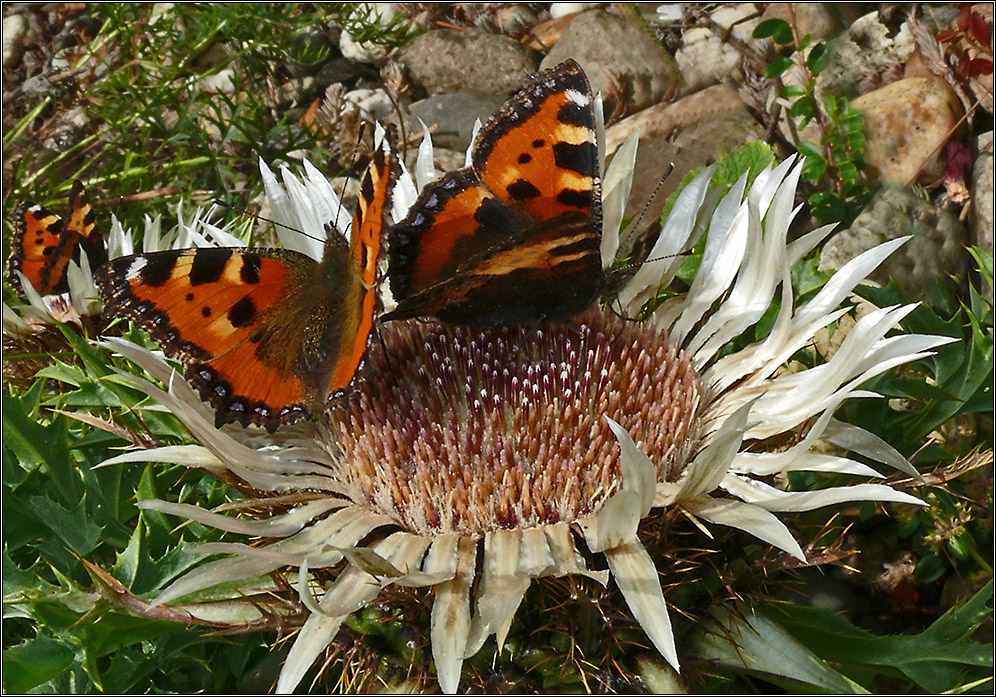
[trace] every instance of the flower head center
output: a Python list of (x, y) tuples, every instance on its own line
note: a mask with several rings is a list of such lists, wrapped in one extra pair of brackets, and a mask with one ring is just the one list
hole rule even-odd
[(395, 518), (402, 527), (422, 535), (454, 532), (479, 538), (490, 530), (524, 528), (575, 520), (593, 513), (621, 486), (619, 446), (603, 417), (615, 418), (659, 466), (658, 478), (675, 480), (695, 443), (694, 418), (701, 388), (689, 360), (658, 331), (599, 312), (590, 312), (574, 327), (560, 325), (485, 331), (416, 322), (386, 324), (382, 331), (387, 351), (372, 349), (366, 377), (344, 404), (329, 411), (335, 456), (352, 499)]

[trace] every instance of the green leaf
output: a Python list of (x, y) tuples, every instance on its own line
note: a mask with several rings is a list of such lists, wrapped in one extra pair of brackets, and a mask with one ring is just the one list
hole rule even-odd
[(811, 142), (805, 141), (800, 141), (797, 146), (798, 152), (808, 158), (823, 159), (823, 152), (820, 146)]
[(103, 528), (90, 520), (83, 500), (70, 511), (45, 496), (28, 497), (26, 502), (29, 508), (44, 524), (46, 528), (50, 530), (71, 549), (81, 556), (86, 556), (95, 549), (101, 538)]
[(786, 603), (772, 607), (769, 613), (798, 640), (823, 659), (841, 664), (868, 667), (880, 672), (900, 671), (927, 693), (938, 693), (948, 690), (976, 673), (992, 672), (993, 660), (992, 646), (977, 643), (968, 638), (974, 629), (993, 610), (985, 605), (992, 599), (993, 587), (991, 580), (979, 593), (961, 607), (950, 610), (920, 635), (879, 637), (853, 625), (840, 614), (823, 609), (803, 607)]
[(693, 637), (697, 656), (727, 670), (742, 671), (778, 685), (791, 692), (810, 691), (840, 694), (864, 694), (869, 692), (836, 670), (796, 639), (783, 628), (766, 616), (749, 610), (735, 613), (717, 607), (717, 619), (700, 623)]
[(724, 195), (737, 181), (744, 173), (748, 173), (747, 184), (748, 188), (762, 170), (773, 163), (775, 159), (773, 151), (769, 145), (761, 141), (756, 141), (744, 144), (722, 158), (717, 164), (710, 185), (719, 188)]
[(794, 118), (811, 118), (815, 115), (816, 107), (815, 101), (812, 97), (807, 95), (799, 99), (793, 103), (789, 111), (790, 116)]
[(3, 687), (6, 694), (25, 693), (31, 689), (54, 678), (72, 663), (75, 653), (72, 649), (50, 637), (42, 635), (3, 651)]
[(781, 96), (788, 99), (794, 99), (807, 94), (805, 88), (797, 85), (784, 85), (781, 90)]
[(830, 60), (831, 54), (826, 43), (820, 42), (813, 46), (806, 59), (806, 65), (809, 70), (814, 76), (820, 74), (827, 66)]
[(32, 470), (43, 464), (55, 465), (69, 460), (69, 436), (64, 419), (57, 419), (46, 428), (24, 411), (20, 399), (4, 394), (2, 402), (3, 446), (13, 451), (21, 468)]
[(792, 44), (795, 39), (795, 35), (793, 29), (787, 23), (785, 26), (780, 28), (772, 37), (773, 42), (780, 45), (787, 45)]
[(767, 67), (764, 74), (766, 78), (773, 79), (781, 76), (786, 71), (793, 66), (794, 63), (790, 57), (784, 57), (775, 60)]
[(772, 18), (762, 21), (757, 25), (752, 33), (752, 38), (756, 39), (760, 39), (772, 37), (777, 34), (787, 32), (792, 32), (791, 27), (786, 20), (778, 18)]

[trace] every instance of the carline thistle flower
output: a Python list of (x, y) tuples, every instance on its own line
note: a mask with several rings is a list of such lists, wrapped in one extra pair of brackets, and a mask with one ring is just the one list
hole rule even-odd
[[(501, 648), (533, 579), (578, 574), (616, 585), (649, 640), (676, 671), (681, 666), (661, 582), (636, 529), (654, 508), (677, 508), (699, 522), (739, 528), (803, 561), (806, 555), (776, 513), (803, 511), (847, 501), (923, 502), (883, 484), (868, 483), (806, 491), (779, 489), (777, 475), (800, 470), (881, 478), (876, 469), (814, 446), (827, 442), (915, 475), (900, 454), (868, 431), (832, 418), (845, 399), (876, 397), (859, 385), (886, 370), (928, 355), (944, 337), (888, 334), (914, 307), (874, 309), (859, 319), (829, 361), (808, 369), (784, 370), (792, 355), (849, 310), (840, 304), (903, 240), (882, 244), (847, 263), (811, 300), (795, 308), (789, 270), (830, 232), (829, 226), (787, 242), (800, 166), (787, 162), (762, 172), (748, 189), (744, 177), (724, 197), (709, 188), (709, 170), (694, 179), (677, 198), (655, 248), (609, 309), (593, 309), (568, 325), (482, 331), (412, 321), (384, 324), (354, 391), (317, 421), (282, 429), (273, 436), (231, 426), (216, 430), (210, 410), (159, 356), (116, 338), (105, 343), (169, 386), (164, 390), (141, 378), (126, 377), (182, 420), (200, 444), (131, 452), (108, 462), (151, 461), (180, 463), (232, 475), (253, 490), (256, 503), (268, 496), (281, 511), (261, 520), (157, 500), (140, 501), (141, 508), (180, 516), (256, 540), (204, 544), (201, 553), (225, 555), (184, 574), (159, 594), (153, 604), (169, 603), (215, 585), (292, 568), (309, 617), (295, 639), (275, 689), (292, 692), (347, 619), (391, 584), (428, 588), (432, 601), (430, 639), (438, 682), (445, 693), (458, 690), (463, 663), (493, 635)], [(261, 164), (276, 219), (291, 228), (317, 235), (336, 209), (326, 181), (311, 167), (302, 181), (283, 171), (284, 186)], [(612, 263), (632, 171), (635, 138), (618, 153), (606, 172), (605, 207), (603, 242), (603, 266)], [(637, 321), (646, 303), (675, 277), (682, 250), (704, 243), (701, 266), (691, 286)], [(778, 311), (767, 337), (730, 352), (730, 342), (755, 326), (777, 298)], [(397, 220), (415, 198), (416, 184), (406, 177), (394, 199)], [(313, 571), (339, 569), (331, 586), (318, 588)], [(419, 159), (419, 185), (432, 168)], [(602, 557), (608, 569), (595, 569), (585, 561)], [(300, 237), (292, 243), (318, 254)]]

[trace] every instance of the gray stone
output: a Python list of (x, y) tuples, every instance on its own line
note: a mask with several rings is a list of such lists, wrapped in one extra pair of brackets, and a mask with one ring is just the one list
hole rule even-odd
[(299, 56), (312, 59), (310, 63), (288, 60), (285, 65), (292, 77), (301, 77), (316, 74), (335, 52), (341, 33), (337, 28), (333, 27), (331, 33), (322, 27), (316, 26), (307, 26), (302, 29), (291, 39), (289, 56), (294, 57)]
[(674, 59), (666, 53), (659, 41), (646, 30), (641, 22), (634, 18), (620, 16), (601, 10), (591, 10), (577, 16), (542, 62), (541, 68), (551, 68), (568, 58), (576, 59), (585, 71), (595, 91), (600, 91), (607, 102), (616, 102), (616, 116), (632, 113), (661, 102), (665, 97), (678, 91), (682, 83), (680, 73)]
[(733, 38), (744, 43), (749, 41), (752, 32), (759, 22), (759, 18), (748, 19), (752, 14), (756, 14), (756, 7), (747, 3), (738, 3), (730, 5), (719, 5), (710, 13), (710, 18), (720, 29), (709, 26), (696, 26), (685, 29), (682, 34), (682, 45), (675, 53), (675, 59), (685, 83), (685, 92), (690, 93), (728, 79), (742, 80), (741, 68), (742, 54), (723, 34), (728, 29)]
[(528, 74), (536, 71), (537, 54), (510, 38), (475, 30), (460, 31), (449, 29), (439, 29), (417, 36), (400, 49), (395, 56), (396, 60), (404, 65), (410, 81), (431, 95), (456, 92), (509, 95), (522, 87)]
[(411, 115), (409, 129), (414, 134), (421, 134), (422, 128), (417, 119), (423, 120), (430, 131), (434, 145), (462, 150), (466, 149), (471, 142), (474, 120), (479, 117), (483, 122), (505, 102), (504, 95), (483, 95), (464, 92), (456, 92), (447, 94), (435, 95), (412, 104), (410, 110)]
[(979, 154), (973, 167), (971, 192), (972, 198), (972, 244), (993, 253), (994, 213), (993, 182), (993, 132), (990, 131), (979, 136), (977, 141)]
[(355, 105), (364, 119), (370, 121), (386, 121), (394, 115), (394, 107), (387, 93), (382, 89), (358, 89), (347, 92), (344, 96), (345, 100)]
[(24, 51), (23, 40), (27, 32), (27, 22), (21, 14), (12, 14), (3, 18), (2, 33), (2, 64), (5, 69), (14, 68), (20, 60)]
[(957, 291), (948, 275), (966, 275), (970, 259), (966, 252), (967, 230), (955, 215), (921, 198), (908, 188), (886, 187), (880, 190), (848, 229), (833, 236), (822, 249), (820, 270), (838, 269), (855, 256), (879, 244), (901, 236), (912, 235), (912, 239), (889, 257), (871, 276), (871, 280), (885, 284), (891, 276), (916, 299), (926, 299), (932, 289), (938, 287)]

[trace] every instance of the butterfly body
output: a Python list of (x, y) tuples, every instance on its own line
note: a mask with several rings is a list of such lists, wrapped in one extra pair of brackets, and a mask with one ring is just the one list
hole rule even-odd
[(397, 306), (381, 317), (383, 321), (428, 315), (452, 323), (491, 327), (530, 321), (567, 319), (590, 306), (607, 288), (601, 261), (601, 198), (593, 96), (587, 79), (577, 62), (568, 61), (535, 77), (482, 127), (473, 146), (470, 166), (447, 174), (425, 188), (406, 218), (391, 230), (388, 267), (389, 290)]
[(96, 225), (94, 213), (82, 183), (77, 180), (70, 191), (70, 217), (65, 220), (33, 201), (24, 201), (15, 211), (15, 228), (7, 270), (8, 281), (15, 289), (22, 290), (17, 272), (22, 273), (41, 295), (64, 293), (69, 291), (67, 272), (70, 262), (80, 263), (81, 253), (85, 252), (92, 269), (106, 261), (106, 250), (103, 235)]
[(269, 429), (320, 411), (330, 397), (347, 389), (360, 368), (380, 306), (375, 284), (391, 189), (399, 165), (386, 138), (365, 176), (349, 242), (332, 230), (320, 262), (295, 251), (274, 249), (210, 248), (156, 252), (112, 260), (95, 277), (105, 301), (105, 314), (127, 316), (148, 331), (167, 353), (183, 362), (187, 379), (216, 408), (216, 423), (259, 424)]

